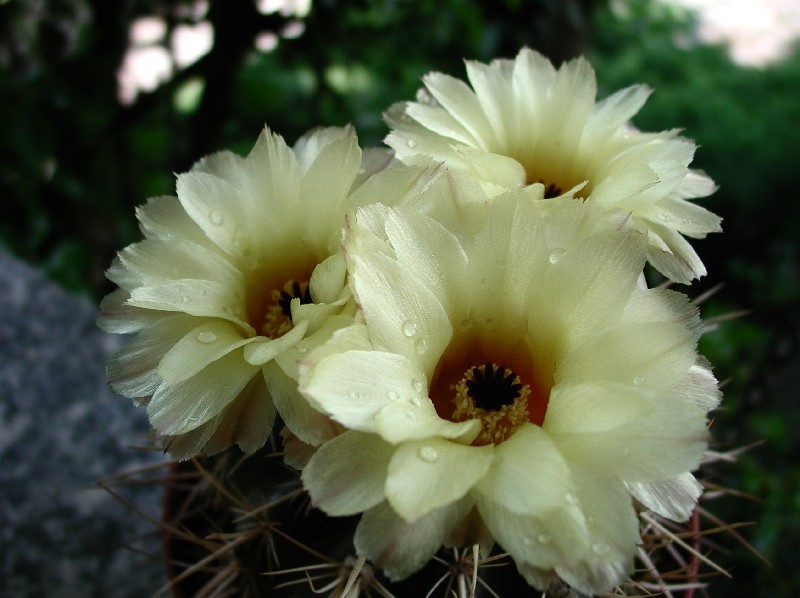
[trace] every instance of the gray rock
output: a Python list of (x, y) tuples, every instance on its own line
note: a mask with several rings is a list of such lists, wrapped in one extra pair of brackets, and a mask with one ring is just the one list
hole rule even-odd
[[(106, 387), (104, 369), (107, 358), (123, 341), (95, 328), (96, 307), (88, 299), (70, 295), (25, 264), (0, 251), (0, 532), (2, 539), (0, 555), (0, 595), (16, 597), (139, 597), (152, 595), (166, 582), (159, 555), (160, 543), (158, 528), (98, 486), (99, 481), (125, 471), (166, 460), (159, 452), (133, 450), (131, 446), (148, 444), (148, 427), (144, 413)], [(157, 483), (120, 488), (121, 493), (149, 515), (159, 518), (161, 490)], [(153, 556), (149, 557), (129, 549), (129, 544)]]

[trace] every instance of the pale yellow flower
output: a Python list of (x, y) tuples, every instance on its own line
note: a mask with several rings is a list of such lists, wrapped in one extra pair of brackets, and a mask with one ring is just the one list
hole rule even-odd
[(200, 160), (189, 172), (178, 176), (177, 196), (152, 199), (137, 212), (145, 239), (120, 251), (107, 276), (120, 287), (103, 301), (99, 325), (112, 332), (136, 334), (108, 364), (108, 377), (114, 389), (144, 405), (161, 444), (176, 458), (186, 459), (200, 452), (215, 453), (237, 443), (246, 453), (264, 446), (277, 412), (302, 440), (315, 445), (334, 434), (337, 426), (309, 407), (296, 390), (296, 358), (352, 319), (344, 261), (339, 252), (344, 216), (352, 207), (379, 198), (397, 202), (419, 176), (419, 169), (399, 168), (381, 170), (392, 156), (387, 152), (368, 151), (363, 158), (352, 128), (332, 128), (313, 130), (290, 148), (281, 137), (266, 129), (246, 159), (225, 151)]
[(416, 210), (368, 205), (350, 219), (344, 245), (352, 289), (359, 308), (355, 323), (336, 332), (302, 362), (300, 385), (313, 404), (347, 429), (318, 448), (301, 475), (314, 504), (331, 515), (363, 514), (355, 535), (355, 548), (394, 578), (404, 578), (423, 566), (442, 544), (486, 542), (484, 529), (512, 556), (523, 576), (541, 589), (556, 575), (587, 594), (609, 590), (631, 573), (639, 532), (633, 497), (667, 517), (687, 519), (701, 490), (691, 474), (707, 446), (706, 413), (719, 402), (716, 380), (695, 352), (701, 322), (685, 296), (665, 289), (641, 289), (637, 282), (645, 260), (647, 237), (622, 214), (605, 212), (588, 203), (555, 198), (547, 210), (520, 190), (488, 202), (477, 199), (469, 205), (484, 206), (482, 222), (451, 230)]
[(720, 218), (703, 208), (686, 200), (710, 195), (716, 187), (704, 173), (688, 169), (696, 144), (672, 131), (642, 134), (628, 123), (645, 102), (651, 90), (643, 86), (632, 86), (596, 103), (595, 73), (587, 61), (581, 57), (555, 69), (548, 59), (529, 49), (523, 49), (514, 60), (495, 60), (488, 64), (466, 61), (467, 75), (472, 86), (445, 74), (432, 73), (423, 78), (426, 87), (417, 101), (395, 105), (385, 116), (393, 130), (386, 140), (404, 163), (439, 162), (480, 179), (490, 193), (528, 187), (535, 198), (563, 196), (585, 199), (602, 207), (624, 210), (648, 230), (648, 260), (666, 276), (681, 283), (706, 274), (704, 264), (684, 237), (703, 238), (707, 233), (720, 231)]

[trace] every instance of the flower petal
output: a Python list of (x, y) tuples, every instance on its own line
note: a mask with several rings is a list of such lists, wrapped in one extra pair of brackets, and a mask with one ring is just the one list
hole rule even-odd
[[(532, 424), (524, 424), (510, 438), (496, 447), (495, 463), (482, 479), (477, 482), (475, 490), (489, 500), (514, 513), (539, 517), (552, 509), (571, 508), (567, 498), (575, 492), (569, 465), (549, 435), (541, 428)], [(580, 511), (575, 511), (574, 516), (580, 519)]]
[(366, 557), (378, 567), (383, 569), (386, 575), (395, 582), (407, 577), (424, 566), (433, 556), (445, 540), (470, 511), (473, 502), (466, 496), (459, 501), (432, 511), (413, 523), (409, 523), (397, 514), (388, 503), (384, 502), (365, 512), (356, 530), (354, 541), (357, 553)]
[(395, 448), (381, 440), (375, 434), (366, 434), (355, 431), (348, 431), (321, 445), (310, 459), (302, 474), (303, 483), (310, 495), (313, 504), (333, 516), (350, 515), (366, 511), (383, 501), (388, 465)]
[(685, 472), (671, 479), (651, 482), (625, 482), (626, 487), (630, 493), (646, 507), (658, 514), (678, 522), (687, 521), (697, 505), (698, 499), (702, 493), (703, 487), (690, 472)]
[(245, 386), (258, 371), (258, 367), (247, 364), (243, 359), (241, 349), (237, 349), (219, 359), (191, 378), (175, 385), (161, 384), (148, 404), (147, 409), (151, 424), (163, 435), (178, 435), (193, 429), (214, 417), (236, 398)]
[(485, 475), (492, 463), (494, 451), (492, 446), (467, 446), (438, 438), (431, 438), (421, 441), (404, 443), (397, 448), (390, 462), (386, 484), (386, 498), (399, 515), (408, 521), (415, 521), (435, 509), (455, 502), (464, 497), (474, 484)]
[(407, 396), (414, 392), (410, 382), (421, 375), (417, 368), (403, 356), (385, 352), (356, 350), (332, 355), (322, 360), (311, 370), (308, 377), (301, 377), (301, 391), (311, 399), (313, 403), (334, 419), (349, 428), (364, 431), (375, 431), (374, 416), (385, 406), (391, 403), (395, 396)]
[(205, 321), (195, 318), (195, 324), (199, 324), (179, 340), (175, 344), (164, 356), (158, 366), (158, 374), (168, 384), (175, 384), (189, 379), (210, 364), (233, 350), (248, 343), (251, 339), (242, 337), (240, 330), (227, 321), (214, 319), (209, 319)]

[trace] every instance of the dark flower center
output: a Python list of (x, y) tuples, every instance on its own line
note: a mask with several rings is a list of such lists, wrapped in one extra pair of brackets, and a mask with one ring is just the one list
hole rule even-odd
[(310, 293), (307, 282), (302, 285), (295, 281), (291, 281), (291, 287), (287, 283), (288, 290), (280, 290), (280, 297), (277, 302), (282, 314), (291, 320), (291, 301), (296, 298), (300, 300), (300, 304), (308, 304), (312, 303), (312, 299)]
[(504, 406), (510, 405), (521, 396), (522, 385), (517, 375), (502, 365), (496, 367), (491, 363), (486, 363), (484, 367), (472, 367), (472, 379), (466, 379), (467, 393), (477, 407), (489, 411), (498, 411)]

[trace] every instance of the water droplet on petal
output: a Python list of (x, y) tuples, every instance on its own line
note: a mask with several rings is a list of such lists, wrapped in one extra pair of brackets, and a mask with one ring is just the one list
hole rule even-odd
[(683, 218), (684, 225), (685, 224), (691, 224), (693, 223), (693, 219), (691, 217), (687, 216)]
[(419, 449), (419, 454), (420, 458), (425, 461), (432, 463), (438, 461), (439, 457), (439, 453), (434, 447), (426, 445)]
[(634, 385), (639, 386), (641, 386), (644, 382), (644, 378), (641, 376), (636, 376), (633, 381)]
[(541, 544), (546, 544), (550, 542), (552, 537), (548, 534), (544, 533), (540, 533), (537, 537), (537, 541)]
[(421, 407), (422, 403), (422, 399), (419, 397), (411, 397), (410, 402), (413, 406), (418, 408)]
[(196, 336), (196, 340), (200, 343), (205, 344), (210, 344), (215, 342), (218, 338), (216, 334), (212, 331), (208, 330), (200, 331)]
[(527, 546), (531, 546), (533, 544), (533, 540), (530, 538), (526, 536), (527, 537), (523, 537), (523, 544)]
[(188, 303), (192, 300), (191, 299), (188, 295), (184, 295), (183, 297), (182, 295), (182, 300), (184, 303)]
[(414, 391), (419, 392), (423, 392), (425, 389), (425, 385), (423, 381), (418, 379), (414, 379), (411, 384)]
[(555, 264), (562, 259), (562, 258), (566, 253), (566, 249), (560, 248), (556, 248), (551, 251), (549, 255), (549, 260), (551, 264)]
[(306, 354), (308, 352), (308, 348), (304, 346), (299, 346), (296, 348), (298, 353), (302, 354)]
[(670, 222), (671, 218), (669, 214), (664, 212), (660, 212), (658, 216), (659, 220), (660, 220), (665, 223)]
[(577, 505), (578, 503), (578, 499), (576, 495), (572, 493), (567, 493), (565, 497), (565, 498), (567, 502), (568, 503), (572, 505)]
[(416, 415), (413, 411), (409, 410), (408, 410), (405, 412), (405, 416), (409, 419), (416, 419)]
[(398, 400), (400, 395), (397, 391), (392, 390), (388, 392), (388, 398), (393, 401)]
[(427, 343), (425, 339), (418, 339), (415, 343), (415, 347), (416, 351), (419, 355), (423, 355), (427, 350)]
[(217, 226), (221, 226), (225, 221), (224, 214), (219, 210), (215, 209), (210, 211), (208, 216), (211, 223)]
[(414, 148), (417, 146), (417, 141), (413, 139), (409, 139), (407, 142), (408, 147), (413, 149)]
[(407, 320), (403, 323), (401, 328), (404, 335), (408, 337), (413, 337), (417, 332), (418, 326), (416, 322), (412, 320)]

